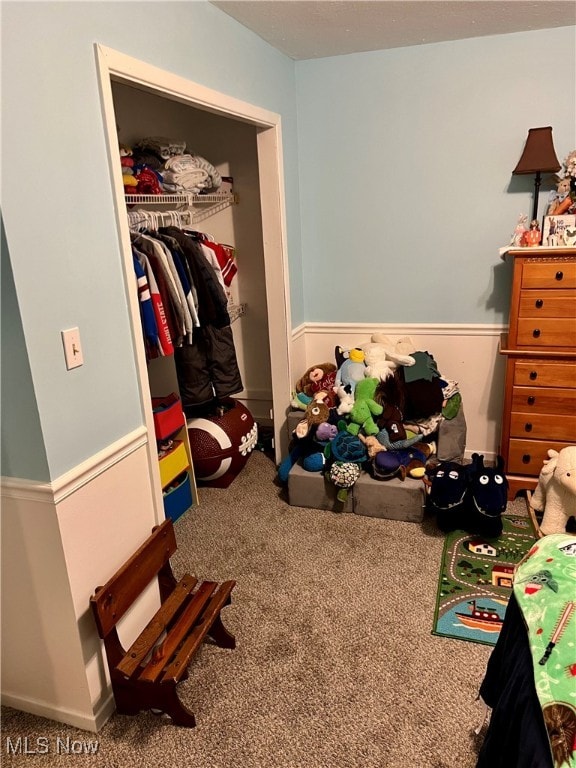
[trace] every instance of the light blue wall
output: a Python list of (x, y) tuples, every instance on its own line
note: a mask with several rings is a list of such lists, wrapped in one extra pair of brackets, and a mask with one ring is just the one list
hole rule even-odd
[(1, 292), (0, 307), (1, 311), (0, 414), (2, 428), (1, 444), (0, 473), (5, 476), (16, 477), (48, 477), (48, 467), (26, 348), (26, 342), (23, 332), (3, 223), (0, 218), (0, 261), (1, 265), (0, 284)]
[[(499, 259), (498, 248), (507, 244), (520, 213), (532, 214), (533, 177), (510, 177), (520, 156), (529, 128), (551, 125), (560, 162), (576, 145), (576, 42), (574, 26), (551, 30), (475, 39), (300, 62), (296, 63), (305, 316), (307, 321), (386, 323), (498, 323), (507, 321), (510, 270)], [(541, 215), (551, 186), (543, 186), (540, 197)]]
[[(3, 425), (4, 473), (36, 480), (52, 480), (143, 423), (122, 270), (104, 136), (94, 48), (96, 42), (281, 115), (283, 133), (293, 320), (303, 322), (303, 295), (301, 286), (294, 64), (211, 4), (201, 2), (142, 2), (2, 3), (2, 60), (3, 210), (7, 242), (28, 356), (30, 385), (22, 386), (19, 429), (12, 422)], [(80, 328), (85, 364), (69, 373), (65, 371), (60, 330), (76, 326)]]
[[(20, 395), (16, 416), (3, 425), (3, 473), (38, 480), (54, 479), (142, 423), (107, 160), (93, 45), (97, 42), (224, 93), (282, 115), (292, 326), (308, 321), (363, 322), (500, 322), (506, 317), (509, 272), (495, 253), (508, 239), (519, 212), (530, 210), (531, 178), (509, 181), (529, 127), (552, 124), (559, 156), (574, 148), (574, 77), (575, 31), (570, 28), (294, 63), (204, 0), (186, 3), (154, 2), (2, 3), (2, 86), (3, 212), (14, 286), (11, 301), (21, 314), (1, 318), (26, 345), (12, 345), (15, 377), (6, 391)], [(80, 326), (85, 366), (66, 372), (59, 331)]]

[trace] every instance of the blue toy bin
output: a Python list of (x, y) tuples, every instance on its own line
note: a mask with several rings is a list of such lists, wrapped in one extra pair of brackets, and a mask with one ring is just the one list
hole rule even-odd
[(175, 521), (192, 507), (193, 503), (190, 477), (188, 471), (185, 471), (175, 479), (173, 483), (166, 490), (163, 497), (166, 518), (169, 518)]

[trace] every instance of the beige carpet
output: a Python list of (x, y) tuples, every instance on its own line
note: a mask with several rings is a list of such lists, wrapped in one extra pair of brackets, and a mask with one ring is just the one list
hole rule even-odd
[[(136, 718), (114, 715), (98, 736), (7, 708), (3, 708), (2, 765), (101, 766), (108, 768), (192, 766), (199, 768), (474, 768), (478, 744), (473, 732), (483, 714), (476, 697), (491, 648), (431, 635), (443, 537), (429, 519), (421, 525), (288, 506), (275, 480), (275, 466), (263, 453), (254, 453), (240, 475), (227, 490), (200, 489), (200, 506), (175, 523), (179, 552), (173, 563), (178, 576), (186, 569), (203, 578), (237, 579), (232, 605), (223, 610), (223, 620), (238, 639), (234, 652), (204, 645), (180, 689), (183, 700), (196, 714), (198, 726), (191, 730), (173, 727), (166, 720), (145, 712)], [(96, 756), (56, 754), (56, 739), (99, 740)], [(50, 755), (9, 755), (7, 737), (13, 745), (19, 737), (28, 737), (32, 748), (37, 736), (49, 739)]]

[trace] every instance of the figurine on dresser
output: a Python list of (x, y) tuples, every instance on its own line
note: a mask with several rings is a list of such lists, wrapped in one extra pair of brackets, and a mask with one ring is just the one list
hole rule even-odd
[(567, 214), (576, 214), (576, 150), (573, 150), (564, 160), (564, 164), (563, 175), (559, 177), (556, 190), (550, 193), (548, 204), (547, 216), (559, 216)]
[(538, 220), (534, 219), (530, 224), (530, 228), (523, 234), (522, 245), (526, 247), (535, 247), (540, 245), (541, 239), (541, 235), (540, 226)]

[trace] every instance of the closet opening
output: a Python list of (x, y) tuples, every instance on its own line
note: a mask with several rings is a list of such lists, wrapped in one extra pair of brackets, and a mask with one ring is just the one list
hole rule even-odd
[[(237, 272), (227, 289), (230, 306), (231, 328), (243, 389), (233, 397), (249, 410), (263, 433), (271, 435), (276, 463), (287, 450), (286, 410), (290, 401), (289, 311), (284, 212), (280, 117), (96, 44), (109, 161), (124, 270), (142, 404), (149, 435), (149, 461), (156, 492), (158, 521), (163, 520), (162, 489), (157, 470), (158, 459), (151, 399), (179, 389), (173, 357), (146, 359), (138, 299), (134, 286), (134, 269), (128, 212), (134, 208), (127, 208), (119, 152), (119, 143), (129, 147), (145, 137), (164, 137), (185, 142), (187, 150), (207, 160), (227, 181), (226, 189), (233, 196), (230, 204), (209, 204), (195, 199), (185, 207), (190, 213), (193, 227), (220, 243), (232, 245)], [(152, 210), (182, 210), (182, 206), (144, 206)]]

